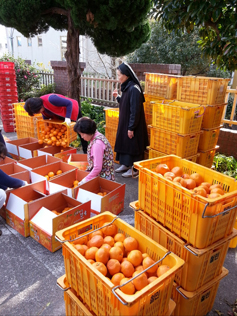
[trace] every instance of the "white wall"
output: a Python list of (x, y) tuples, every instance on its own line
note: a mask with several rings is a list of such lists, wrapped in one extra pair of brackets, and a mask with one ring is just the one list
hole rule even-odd
[(8, 53), (8, 48), (6, 47), (7, 43), (7, 39), (6, 35), (5, 28), (4, 26), (0, 25), (0, 57), (7, 53)]

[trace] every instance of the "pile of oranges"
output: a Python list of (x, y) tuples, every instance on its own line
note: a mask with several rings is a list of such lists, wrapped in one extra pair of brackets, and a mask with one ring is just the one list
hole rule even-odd
[(66, 212), (71, 209), (71, 207), (67, 207), (65, 208), (61, 211), (52, 210), (53, 213), (57, 215), (61, 215), (61, 214)]
[(103, 196), (107, 195), (107, 192), (103, 191), (105, 192), (98, 192), (97, 194), (101, 196)]
[(193, 173), (189, 175), (190, 174), (183, 173), (183, 171), (181, 167), (177, 166), (171, 169), (165, 164), (158, 164), (156, 167), (155, 171), (160, 174), (168, 180), (174, 182), (178, 185), (190, 190), (194, 194), (202, 196), (206, 198), (210, 198), (212, 199), (220, 197), (225, 194), (225, 192), (220, 184), (212, 184), (208, 182), (205, 182), (203, 176), (198, 173)]
[[(111, 224), (97, 231), (96, 231), (73, 242), (75, 249), (88, 260), (89, 263), (112, 282), (115, 286), (124, 284), (129, 280), (154, 264), (156, 262), (146, 253), (142, 253), (139, 249), (139, 243), (134, 237), (127, 237), (123, 234), (118, 232), (116, 225)], [(132, 295), (141, 290), (170, 269), (167, 265), (159, 265), (157, 264), (127, 284), (120, 288), (125, 294)], [(103, 226), (110, 224), (106, 222)]]
[(67, 147), (68, 140), (67, 139), (67, 128), (65, 125), (61, 124), (59, 124), (47, 123), (47, 124), (46, 128), (45, 125), (41, 126), (40, 130), (38, 143), (41, 144), (45, 143), (46, 144), (52, 146), (61, 146), (65, 148)]
[(49, 179), (54, 177), (54, 176), (62, 174), (62, 170), (60, 169), (56, 171), (58, 172), (54, 173), (53, 171), (51, 171), (46, 175), (45, 176), (46, 179), (49, 180), (51, 180)]

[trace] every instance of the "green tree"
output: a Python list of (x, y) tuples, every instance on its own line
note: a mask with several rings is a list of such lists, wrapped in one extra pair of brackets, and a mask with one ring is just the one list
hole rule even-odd
[(8, 27), (13, 27), (27, 37), (32, 37), (38, 34), (48, 31), (50, 26), (57, 30), (67, 30), (67, 51), (65, 55), (67, 66), (69, 82), (69, 87), (68, 96), (80, 101), (79, 94), (80, 96), (79, 85), (80, 81), (79, 66), (79, 35), (87, 35), (91, 37), (96, 47), (100, 53), (112, 56), (122, 56), (136, 49), (149, 38), (150, 30), (147, 20), (147, 16), (151, 6), (151, 0), (138, 0), (134, 1), (120, 0), (92, 0), (90, 1), (82, 0), (0, 0), (0, 23)]
[(150, 22), (151, 30), (151, 35), (150, 39), (139, 48), (128, 56), (128, 62), (149, 63), (180, 64), (181, 64), (182, 75), (199, 74), (203, 74), (209, 69), (210, 59), (202, 57), (202, 51), (197, 42), (201, 39), (198, 34), (198, 29), (195, 29), (193, 33), (189, 33), (185, 31), (179, 34), (175, 34), (174, 32), (169, 32), (162, 26), (161, 22), (154, 21)]
[(160, 19), (167, 30), (177, 32), (187, 30), (187, 32), (192, 32), (195, 30), (195, 26), (199, 27), (199, 34), (201, 38), (200, 43), (206, 56), (210, 56), (215, 62), (217, 66), (231, 70), (237, 69), (237, 10), (237, 0), (213, 0), (207, 1), (199, 0), (195, 1), (191, 0), (153, 0), (154, 6), (152, 16), (156, 19)]

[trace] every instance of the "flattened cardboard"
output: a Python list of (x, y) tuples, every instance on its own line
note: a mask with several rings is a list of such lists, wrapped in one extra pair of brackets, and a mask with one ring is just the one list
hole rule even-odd
[(33, 143), (27, 144), (24, 145), (21, 145), (18, 147), (19, 155), (22, 158), (26, 159), (30, 158), (37, 157), (37, 150), (43, 148), (44, 148), (45, 144), (40, 144), (37, 142)]
[(12, 175), (23, 171), (27, 171), (26, 170), (24, 167), (17, 165), (19, 164), (13, 163), (8, 163), (10, 164), (0, 165), (0, 169), (8, 175)]
[[(78, 187), (77, 200), (83, 203), (87, 201), (91, 200), (91, 207), (92, 211), (96, 213), (100, 213), (108, 211), (116, 215), (123, 211), (124, 207), (125, 188), (126, 184), (120, 184), (116, 182), (104, 179), (100, 177), (96, 177)], [(105, 196), (98, 195), (99, 192), (108, 192)]]
[(37, 138), (27, 137), (28, 138), (23, 138), (15, 140), (12, 140), (6, 141), (6, 145), (8, 152), (14, 155), (19, 158), (19, 154), (18, 147), (21, 145), (32, 143), (38, 142), (38, 140)]
[[(61, 248), (61, 243), (55, 240), (55, 234), (57, 231), (70, 226), (81, 221), (90, 218), (90, 202), (82, 204), (75, 199), (67, 196), (64, 191), (62, 192), (58, 192), (46, 197), (42, 200), (38, 204), (39, 209), (35, 216), (34, 215), (30, 221), (30, 236), (52, 252), (53, 252)], [(61, 211), (66, 207), (71, 207), (71, 209), (59, 215), (55, 215), (51, 210)]]
[(66, 189), (67, 191), (67, 195), (71, 197), (76, 198), (77, 191), (79, 186), (78, 186), (74, 188), (73, 183), (76, 180), (80, 182), (82, 179), (88, 175), (88, 172), (75, 169), (68, 172), (57, 178), (53, 179), (49, 181), (49, 194), (55, 193)]
[(72, 165), (76, 167), (80, 170), (86, 170), (88, 165), (87, 154), (73, 154), (69, 155), (69, 156), (67, 160), (68, 164)]
[(34, 210), (34, 205), (45, 196), (46, 192), (46, 181), (43, 181), (36, 183), (16, 189), (10, 191), (6, 201), (6, 223), (16, 230), (25, 237), (29, 236), (29, 220), (38, 210)]
[(42, 155), (49, 155), (62, 159), (62, 161), (67, 162), (67, 155), (69, 154), (73, 154), (77, 152), (77, 149), (72, 147), (67, 147), (65, 148), (61, 146), (52, 146), (38, 150), (37, 151), (39, 156)]
[[(31, 171), (31, 179), (32, 183), (44, 180), (46, 179), (45, 176), (46, 175), (50, 172), (52, 171), (55, 175), (54, 178), (62, 176), (63, 173), (65, 173), (69, 171), (73, 170), (76, 168), (73, 166), (71, 166), (61, 161), (59, 161), (39, 167), (32, 170)], [(56, 173), (59, 169), (62, 170), (62, 174), (59, 174), (61, 175), (56, 175)], [(48, 180), (46, 180), (46, 190), (49, 190)]]
[(10, 163), (16, 163), (17, 161), (13, 159), (6, 156), (5, 159), (1, 160), (0, 161), (0, 165), (4, 165)]
[(60, 159), (49, 155), (42, 155), (44, 156), (39, 156), (32, 158), (22, 160), (16, 163), (20, 166), (29, 170), (31, 170), (45, 165), (48, 164), (60, 161)]

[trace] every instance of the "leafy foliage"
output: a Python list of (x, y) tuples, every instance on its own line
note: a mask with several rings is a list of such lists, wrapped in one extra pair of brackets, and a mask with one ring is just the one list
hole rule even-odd
[(210, 59), (208, 58), (203, 58), (201, 49), (198, 43), (196, 43), (200, 40), (197, 27), (193, 33), (189, 33), (186, 31), (175, 34), (175, 32), (167, 32), (160, 22), (153, 21), (150, 22), (151, 30), (151, 35), (150, 39), (134, 52), (128, 56), (128, 62), (151, 63), (180, 64), (181, 63), (182, 75), (197, 74), (203, 74), (209, 69)]
[(24, 102), (25, 101), (29, 98), (34, 97), (39, 97), (46, 94), (55, 93), (55, 84), (48, 84), (50, 85), (45, 86), (47, 85), (42, 85), (40, 89), (33, 89), (32, 91), (25, 93), (24, 97), (23, 98)]
[(30, 93), (39, 86), (40, 76), (37, 69), (33, 66), (32, 65), (28, 65), (21, 57), (15, 58), (9, 55), (5, 55), (0, 58), (0, 61), (5, 61), (14, 62), (15, 64), (16, 78), (18, 94), (18, 100), (21, 101), (26, 99), (25, 96), (29, 93)]
[(224, 174), (234, 178), (237, 179), (237, 162), (235, 158), (231, 156), (229, 157), (226, 156), (222, 154), (218, 154), (214, 156), (213, 164), (214, 166), (216, 171), (218, 171)]
[(235, 70), (237, 67), (237, 57), (236, 53), (237, 49), (236, 33), (237, 31), (236, 14), (237, 0), (218, 0), (204, 1), (182, 0), (174, 0), (170, 1), (164, 0), (153, 0), (154, 6), (152, 13), (152, 16), (156, 19), (160, 19), (167, 30), (177, 32), (186, 30), (189, 32), (194, 32), (195, 26), (200, 27), (199, 34), (201, 38), (200, 43), (204, 54), (211, 57), (219, 67), (226, 68), (230, 70)]
[(19, 1), (11, 0), (0, 0), (0, 23), (8, 27), (13, 27), (27, 37), (32, 37), (38, 34), (48, 31), (50, 26), (57, 30), (68, 30), (70, 17), (76, 30), (79, 30), (80, 35), (87, 35), (91, 37), (95, 45), (100, 53), (105, 53), (111, 56), (122, 56), (132, 51), (137, 48), (148, 39), (150, 32), (149, 24), (147, 23), (148, 13), (151, 8), (152, 0), (139, 0), (135, 1), (119, 0), (105, 0), (101, 1), (93, 0), (89, 1), (83, 0), (78, 1), (74, 0), (23, 0)]

